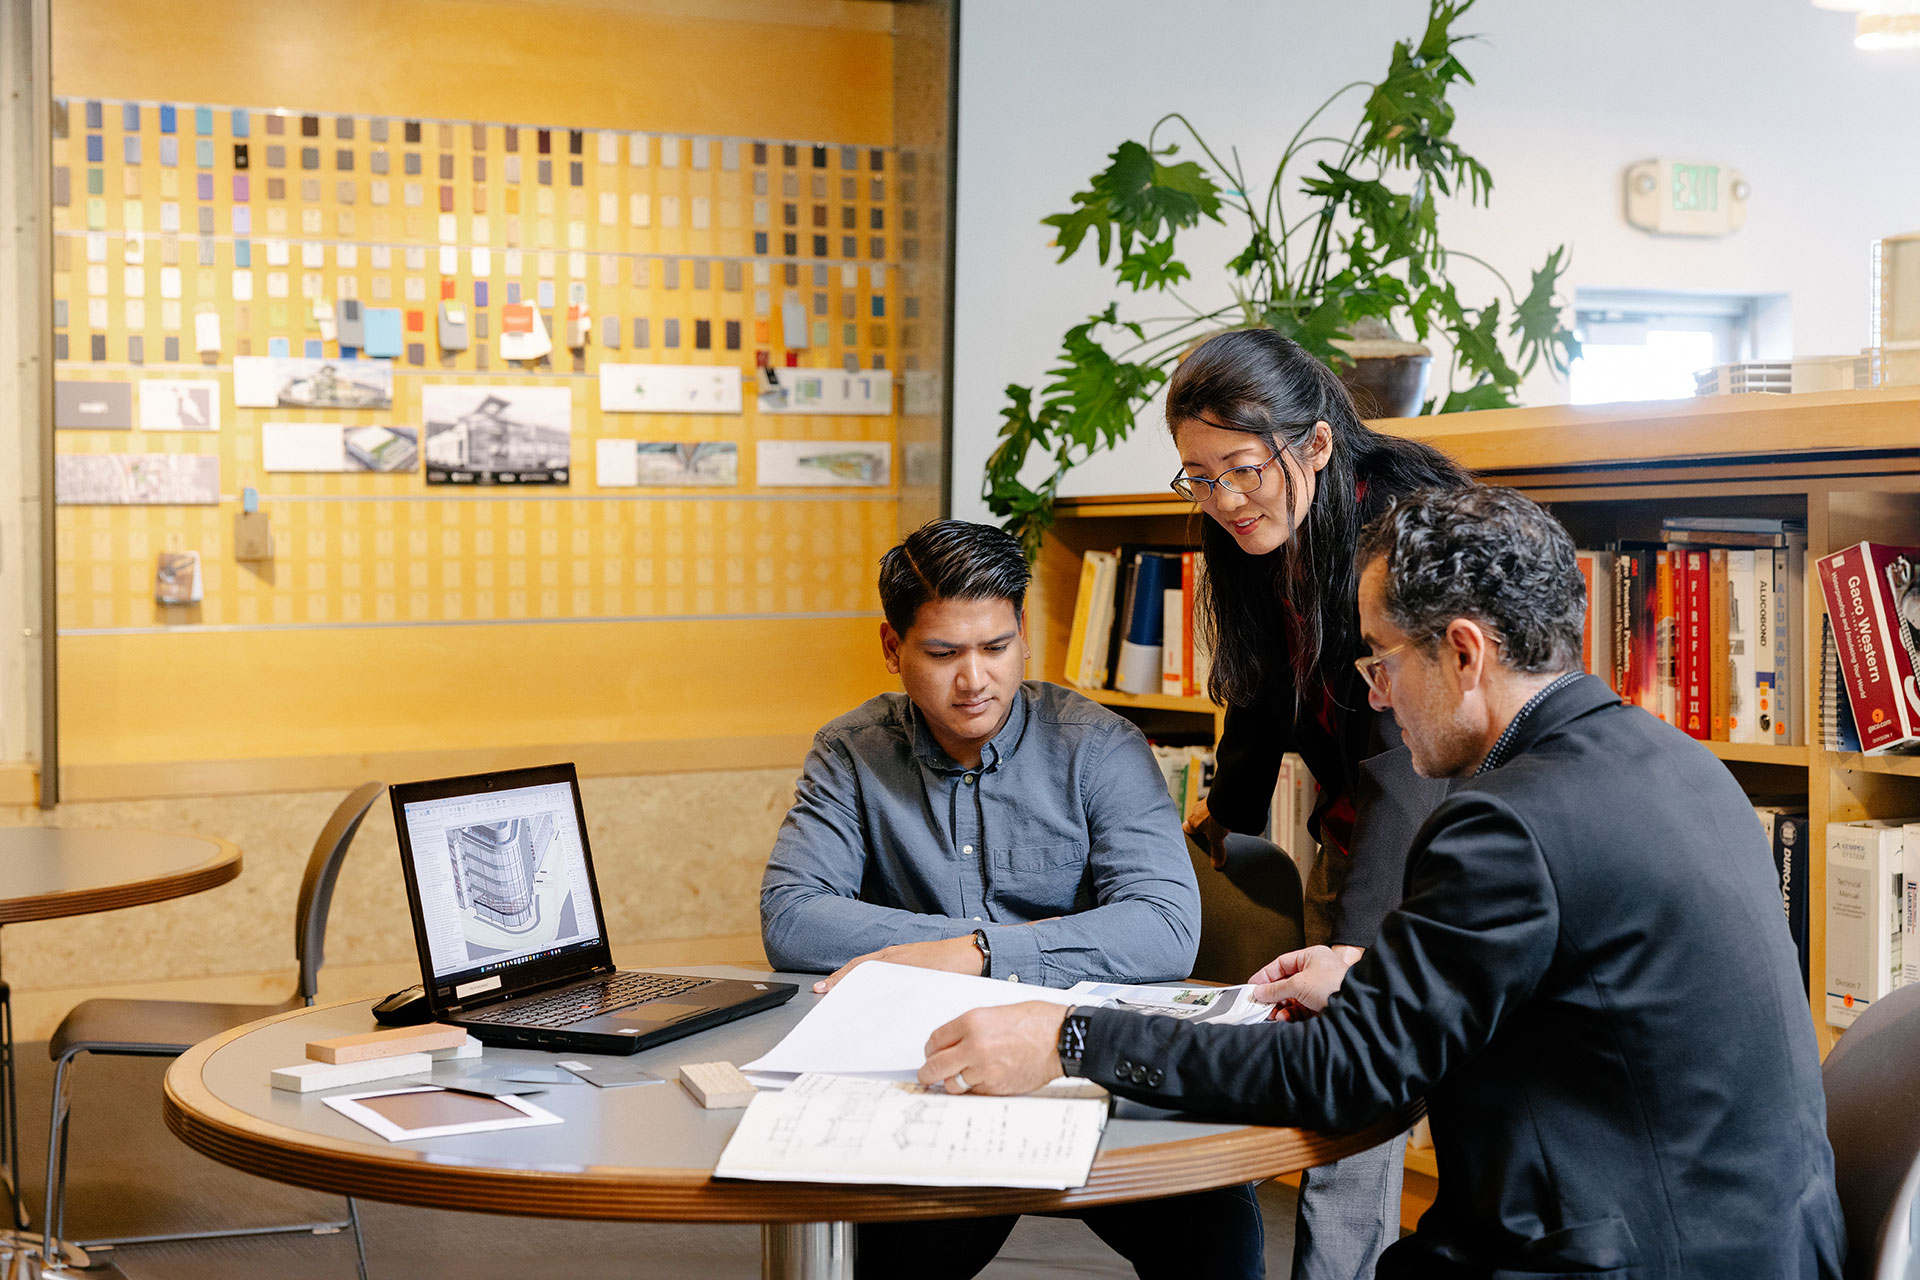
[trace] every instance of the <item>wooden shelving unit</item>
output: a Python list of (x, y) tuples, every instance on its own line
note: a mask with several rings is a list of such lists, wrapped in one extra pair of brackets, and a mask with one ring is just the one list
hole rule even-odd
[[(1811, 575), (1812, 559), (1862, 539), (1920, 545), (1920, 387), (1869, 392), (1734, 396), (1679, 402), (1511, 410), (1373, 423), (1380, 430), (1427, 441), (1445, 450), (1489, 482), (1510, 485), (1549, 505), (1584, 547), (1624, 538), (1655, 538), (1665, 514), (1789, 515), (1806, 520), (1809, 535), (1808, 652), (1798, 664), (1810, 746), (1707, 744), (1755, 796), (1806, 795), (1811, 827), (1809, 1008), (1824, 1052), (1837, 1038), (1824, 1021), (1825, 827), (1832, 821), (1920, 814), (1920, 758), (1849, 755), (1827, 751), (1817, 742), (1819, 640), (1824, 609)], [(1036, 675), (1059, 681), (1083, 552), (1131, 542), (1197, 543), (1199, 513), (1170, 493), (1065, 500), (1039, 559), (1030, 622)], [(1206, 700), (1101, 693), (1097, 700), (1123, 709), (1215, 715)]]
[(1888, 756), (1870, 757), (1857, 753), (1824, 752), (1825, 757), (1829, 768), (1864, 773), (1920, 778), (1920, 756)]

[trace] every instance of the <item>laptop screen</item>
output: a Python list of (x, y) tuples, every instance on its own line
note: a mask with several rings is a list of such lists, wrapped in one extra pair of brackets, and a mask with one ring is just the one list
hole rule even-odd
[(405, 801), (401, 804), (418, 898), (421, 929), (435, 985), (460, 1000), (516, 984), (505, 970), (604, 946), (571, 784), (558, 782)]

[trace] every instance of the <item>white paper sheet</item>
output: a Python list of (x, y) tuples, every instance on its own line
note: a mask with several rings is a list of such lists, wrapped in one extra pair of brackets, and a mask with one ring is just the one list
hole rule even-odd
[(919, 1086), (808, 1073), (786, 1091), (754, 1097), (716, 1166), (715, 1176), (758, 1180), (942, 1186), (1002, 1186), (1064, 1189), (1085, 1185), (1107, 1116), (1106, 1101), (1035, 1096), (1019, 1097), (950, 1096)]
[(1065, 1005), (1077, 1004), (1077, 998), (1062, 990), (873, 961), (852, 970), (769, 1053), (741, 1068), (751, 1072), (900, 1073), (911, 1080), (925, 1060), (925, 1045), (933, 1030), (972, 1009), (1038, 1000)]
[(601, 412), (742, 414), (743, 408), (741, 370), (733, 366), (698, 366), (604, 363), (598, 368)]

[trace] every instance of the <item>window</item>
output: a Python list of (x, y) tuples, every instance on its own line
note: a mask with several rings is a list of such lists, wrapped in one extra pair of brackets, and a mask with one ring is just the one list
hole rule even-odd
[(1728, 295), (1663, 293), (1647, 291), (1581, 289), (1576, 294), (1576, 333), (1582, 344), (1582, 355), (1572, 366), (1569, 382), (1571, 404), (1588, 404), (1692, 397), (1695, 392), (1695, 374), (1716, 365), (1748, 360), (1785, 358), (1792, 351), (1785, 295)]

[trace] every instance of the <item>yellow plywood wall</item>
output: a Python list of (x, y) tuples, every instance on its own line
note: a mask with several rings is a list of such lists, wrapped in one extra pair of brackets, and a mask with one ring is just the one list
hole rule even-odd
[[(902, 270), (901, 208), (914, 186), (893, 148), (885, 4), (344, 3), (321, 6), (66, 0), (56, 7), (55, 72), (67, 126), (53, 147), (71, 194), (54, 212), (63, 381), (214, 377), (223, 385), (220, 433), (60, 431), (59, 453), (216, 453), (222, 467), (219, 506), (61, 507), (57, 535), (63, 758), (73, 768), (687, 738), (793, 741), (883, 684), (873, 653), (875, 560), (898, 535), (898, 479), (878, 490), (761, 489), (752, 465), (758, 440), (898, 441), (897, 417), (762, 415), (748, 386), (744, 416), (600, 414), (596, 371), (602, 361), (753, 367), (788, 362), (781, 302), (798, 300), (814, 341), (795, 357), (803, 367), (899, 369), (900, 318), (919, 311), (915, 273)], [(260, 468), (260, 425), (271, 420), (420, 426), (420, 391), (431, 382), (569, 387), (572, 393), (572, 484), (513, 493), (429, 487), (420, 473), (293, 475)], [(407, 313), (391, 410), (236, 409), (230, 361), (317, 339), (311, 301), (350, 296)], [(598, 489), (592, 459), (599, 438), (737, 442), (741, 484), (725, 491)], [(593, 342), (535, 365), (501, 361), (495, 343), (510, 284), (550, 318), (584, 282), (594, 318)], [(152, 602), (154, 559), (161, 550), (200, 551), (206, 599), (194, 607)], [(274, 523), (275, 559), (259, 566), (233, 559), (233, 517), (249, 485)], [(491, 322), (468, 352), (441, 354), (434, 312), (444, 296)], [(194, 315), (220, 315), (219, 355), (195, 354)], [(621, 349), (600, 346), (605, 317), (619, 317)], [(175, 133), (161, 133), (159, 105), (175, 108)], [(634, 320), (647, 320), (649, 347), (635, 349)]]

